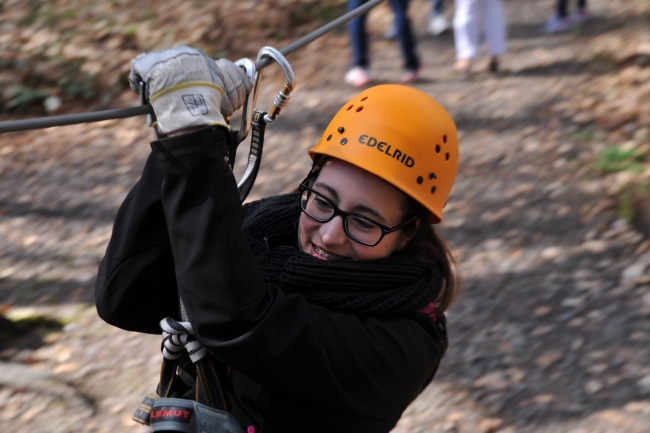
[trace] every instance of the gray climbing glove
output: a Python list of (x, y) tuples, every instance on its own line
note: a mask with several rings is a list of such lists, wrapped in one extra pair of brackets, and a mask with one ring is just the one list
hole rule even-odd
[(140, 54), (131, 62), (130, 85), (134, 92), (139, 93), (140, 80), (148, 84), (148, 97), (156, 115), (157, 120), (154, 126), (158, 134), (166, 134), (173, 131), (207, 125), (219, 125), (228, 127), (223, 116), (230, 116), (236, 110), (242, 106), (252, 86), (244, 71), (226, 59), (212, 60), (203, 51), (180, 45), (169, 49)]

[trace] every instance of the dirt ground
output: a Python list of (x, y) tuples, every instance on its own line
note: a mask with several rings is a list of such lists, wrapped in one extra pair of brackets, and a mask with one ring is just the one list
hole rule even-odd
[[(423, 63), (422, 78), (414, 86), (433, 95), (449, 110), (458, 124), (461, 152), (459, 174), (440, 230), (456, 252), (463, 279), (462, 293), (448, 313), (450, 346), (435, 380), (407, 410), (393, 432), (650, 433), (650, 242), (639, 228), (623, 217), (615, 195), (628, 180), (649, 177), (648, 162), (640, 158), (641, 170), (605, 174), (592, 168), (605, 148), (612, 145), (647, 153), (650, 142), (650, 4), (645, 0), (590, 0), (591, 20), (563, 35), (545, 35), (542, 30), (555, 2), (548, 0), (506, 0), (509, 46), (498, 75), (483, 72), (487, 59), (478, 60), (470, 77), (451, 73), (454, 57), (453, 34), (434, 37), (426, 34), (429, 2), (413, 0), (411, 12)], [(109, 238), (115, 212), (142, 169), (151, 135), (141, 117), (90, 124), (0, 135), (0, 312), (13, 320), (42, 318), (30, 333), (5, 332), (19, 322), (0, 323), (0, 422), (5, 432), (147, 432), (129, 419), (142, 397), (155, 390), (160, 359), (159, 337), (130, 333), (108, 326), (97, 317), (93, 302), (94, 277)], [(355, 91), (341, 83), (350, 58), (345, 33), (334, 33), (290, 57), (299, 85), (280, 119), (268, 128), (262, 170), (249, 200), (292, 190), (310, 165), (306, 153), (334, 113)], [(372, 75), (375, 83), (395, 82), (401, 74), (401, 57), (396, 44), (381, 37), (390, 25), (391, 11), (384, 5), (371, 13)], [(270, 67), (257, 105), (268, 107), (283, 80)], [(136, 106), (138, 98), (124, 90), (113, 99), (113, 105)], [(240, 151), (237, 173), (242, 172), (246, 152)], [(21, 116), (5, 111), (1, 120)]]

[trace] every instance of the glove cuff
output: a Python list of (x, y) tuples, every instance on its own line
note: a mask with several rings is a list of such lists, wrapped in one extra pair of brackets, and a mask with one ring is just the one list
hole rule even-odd
[(157, 117), (156, 125), (158, 133), (165, 134), (174, 131), (199, 126), (223, 126), (229, 129), (229, 125), (225, 121), (220, 109), (223, 91), (220, 87), (212, 83), (204, 82), (192, 82), (174, 86), (152, 95), (151, 102)]

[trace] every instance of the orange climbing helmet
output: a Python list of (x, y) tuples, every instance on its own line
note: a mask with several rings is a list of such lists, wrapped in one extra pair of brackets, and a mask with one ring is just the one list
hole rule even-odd
[(383, 179), (414, 199), (431, 212), (431, 223), (440, 223), (443, 218), (443, 212), (457, 172), (459, 157), (457, 131), (454, 121), (445, 109), (429, 95), (416, 89), (401, 85), (380, 85), (365, 90), (348, 101), (333, 118), (318, 142), (309, 152), (312, 159), (318, 154), (333, 157), (355, 165)]

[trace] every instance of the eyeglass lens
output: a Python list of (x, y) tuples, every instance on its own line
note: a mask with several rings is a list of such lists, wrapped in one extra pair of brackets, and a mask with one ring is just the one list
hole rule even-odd
[[(372, 245), (377, 243), (382, 237), (382, 229), (372, 221), (357, 215), (347, 215), (344, 220), (344, 227), (347, 234), (352, 238), (362, 243)], [(307, 190), (303, 190), (300, 201), (303, 211), (312, 218), (320, 222), (327, 222), (332, 219), (336, 211), (334, 205), (326, 198), (318, 193)]]

